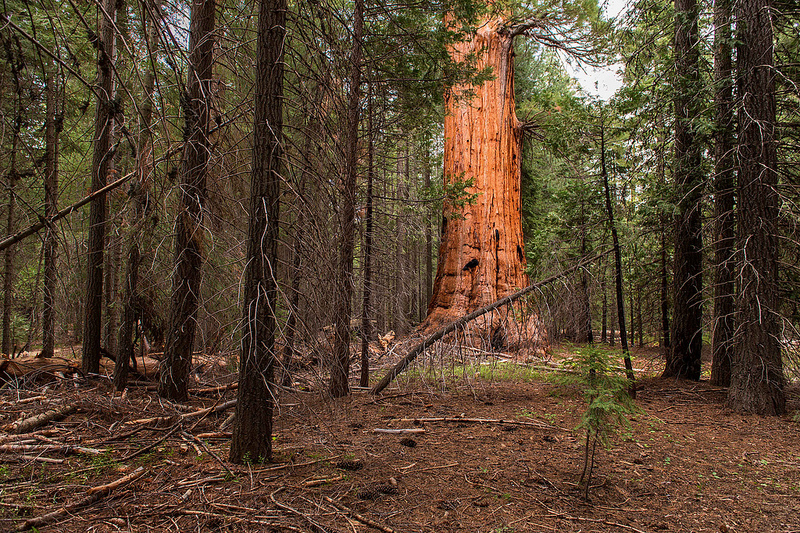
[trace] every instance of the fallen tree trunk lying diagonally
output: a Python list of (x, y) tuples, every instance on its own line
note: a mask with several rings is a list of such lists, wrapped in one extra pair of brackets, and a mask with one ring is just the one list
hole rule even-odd
[(519, 299), (524, 296), (569, 274), (593, 262), (612, 251), (612, 249), (608, 249), (582, 261), (560, 273), (547, 278), (531, 285), (515, 293), (500, 299), (459, 319), (436, 331), (418, 344), (381, 379), (371, 390), (371, 394), (378, 394), (390, 384), (416, 357), (422, 353), (435, 342), (483, 315)]

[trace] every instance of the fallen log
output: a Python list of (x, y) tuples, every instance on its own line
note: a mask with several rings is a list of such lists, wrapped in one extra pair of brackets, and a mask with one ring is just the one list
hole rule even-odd
[(15, 422), (11, 425), (11, 429), (12, 433), (21, 434), (30, 432), (50, 422), (64, 418), (79, 408), (77, 404), (70, 404), (46, 411), (37, 415), (19, 420)]
[(580, 262), (558, 274), (549, 277), (531, 285), (515, 293), (500, 299), (457, 320), (438, 330), (419, 343), (402, 359), (371, 389), (371, 393), (377, 395), (387, 387), (413, 360), (436, 342), (448, 334), (453, 332), (485, 314), (517, 300), (528, 294), (561, 278), (593, 262), (612, 251), (611, 248)]

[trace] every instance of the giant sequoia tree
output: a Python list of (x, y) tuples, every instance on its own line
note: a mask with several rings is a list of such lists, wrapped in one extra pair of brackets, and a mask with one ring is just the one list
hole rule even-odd
[[(472, 39), (453, 45), (452, 53), (457, 61), (476, 55), (478, 69), (491, 69), (493, 78), (474, 88), (457, 87), (446, 95), (444, 166), (445, 185), (467, 182), (466, 192), (475, 196), (475, 201), (462, 205), (446, 204), (438, 267), (428, 311), (427, 326), (433, 327), (452, 321), (528, 285), (520, 212), (521, 155), (522, 125), (516, 116), (514, 95), (513, 40), (528, 27), (509, 25), (503, 17), (496, 16), (486, 20), (479, 26)], [(459, 96), (468, 88), (474, 93), (469, 97)]]

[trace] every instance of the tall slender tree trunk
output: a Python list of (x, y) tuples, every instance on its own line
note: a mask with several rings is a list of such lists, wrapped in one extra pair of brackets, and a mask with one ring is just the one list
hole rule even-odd
[(373, 244), (373, 189), (374, 167), (374, 140), (372, 95), (370, 91), (368, 105), (368, 131), (367, 172), (364, 256), (364, 271), (361, 328), (362, 332), (361, 353), (361, 362), (360, 387), (369, 387), (369, 340), (373, 335), (370, 318), (371, 312)]
[(778, 284), (779, 242), (778, 218), (779, 214), (775, 94), (775, 72), (773, 66), (773, 38), (770, 0), (740, 0), (736, 5), (738, 92), (742, 101), (738, 132), (738, 221), (737, 236), (740, 259), (736, 315), (737, 330), (731, 364), (731, 379), (727, 403), (733, 409), (761, 414), (780, 415), (786, 411), (785, 382), (780, 341), (781, 323), (779, 312), (780, 298)]
[(242, 348), (235, 421), (230, 451), (230, 461), (240, 463), (247, 457), (260, 461), (272, 459), (272, 423), (274, 390), (273, 375), (276, 356), (275, 341), (277, 292), (276, 271), (278, 262), (277, 249), (279, 229), (280, 172), (283, 151), (282, 140), (283, 59), (285, 46), (287, 4), (285, 0), (260, 0), (257, 39), (257, 56), (253, 142), (253, 163), (251, 176), (250, 215), (248, 238), (248, 252), (245, 276)]
[(185, 108), (185, 140), (181, 171), (180, 206), (176, 221), (175, 260), (167, 341), (161, 368), (158, 392), (160, 396), (174, 400), (185, 400), (188, 395), (188, 378), (191, 365), (202, 274), (203, 254), (203, 213), (207, 194), (206, 175), (212, 145), (210, 137), (210, 111), (211, 105), (213, 53), (216, 0), (192, 0), (189, 46), (189, 69)]
[(138, 284), (139, 270), (141, 259), (139, 240), (147, 240), (142, 234), (149, 234), (150, 225), (146, 223), (140, 227), (146, 215), (148, 205), (149, 177), (153, 167), (152, 115), (153, 111), (153, 98), (155, 91), (155, 70), (157, 66), (157, 49), (158, 45), (160, 2), (155, 0), (151, 4), (146, 0), (142, 0), (141, 6), (142, 33), (146, 38), (149, 61), (149, 67), (144, 78), (144, 98), (140, 110), (140, 129), (136, 165), (137, 178), (132, 187), (132, 199), (134, 206), (134, 215), (128, 240), (127, 262), (124, 286), (122, 321), (119, 335), (117, 360), (115, 364), (113, 380), (116, 390), (122, 391), (127, 383), (128, 366), (134, 360), (135, 342), (135, 328), (141, 314)]
[[(59, 138), (61, 127), (61, 121), (58, 116), (58, 91), (53, 75), (48, 73), (46, 81), (45, 165), (45, 180), (44, 184), (45, 206), (45, 219), (49, 220), (57, 211), (58, 189)], [(40, 357), (53, 357), (55, 347), (55, 300), (57, 269), (57, 235), (55, 225), (51, 223), (45, 227), (44, 242), (44, 271), (42, 337), (43, 345)]]
[(348, 395), (350, 391), (349, 381), (350, 357), (350, 324), (354, 288), (353, 273), (353, 265), (355, 242), (355, 206), (358, 153), (358, 134), (360, 115), (360, 97), (364, 4), (363, 0), (355, 0), (353, 23), (353, 44), (350, 60), (349, 91), (347, 109), (345, 160), (344, 175), (342, 181), (342, 204), (340, 212), (340, 238), (337, 291), (335, 307), (335, 331), (334, 350), (329, 388), (329, 393), (335, 398)]
[[(20, 78), (20, 71), (23, 66), (20, 59), (14, 56), (9, 47), (6, 51), (14, 80), (13, 109), (14, 107), (13, 125), (11, 135), (11, 151), (9, 157), (9, 167), (6, 178), (7, 182), (8, 201), (6, 215), (6, 235), (14, 234), (16, 209), (16, 187), (19, 176), (17, 164), (20, 136), (23, 120), (22, 89)], [(2, 343), (2, 352), (10, 356), (14, 356), (14, 341), (11, 321), (13, 312), (13, 292), (15, 276), (14, 260), (16, 249), (15, 245), (5, 249), (4, 261)]]
[[(520, 212), (522, 127), (515, 114), (513, 44), (516, 33), (501, 17), (482, 22), (471, 40), (455, 44), (452, 51), (454, 59), (461, 60), (470, 55), (477, 55), (477, 69), (491, 67), (494, 78), (472, 89), (474, 96), (470, 98), (457, 98), (455, 93), (466, 88), (460, 87), (445, 95), (444, 152), (444, 178), (446, 186), (467, 181), (466, 193), (475, 195), (475, 201), (461, 206), (446, 202), (436, 278), (424, 328), (434, 329), (495, 301), (528, 285)], [(512, 345), (517, 342), (514, 317), (496, 312), (487, 327), (492, 331), (478, 331), (497, 345)], [(545, 338), (534, 316), (524, 327), (527, 341), (544, 344)]]
[(661, 262), (660, 276), (661, 286), (660, 296), (661, 312), (661, 330), (662, 334), (661, 345), (666, 360), (671, 349), (670, 334), (669, 307), (669, 285), (667, 255), (667, 244), (666, 233), (662, 228), (660, 248), (661, 254), (660, 260)]
[(675, 167), (674, 174), (677, 209), (675, 221), (675, 241), (673, 279), (673, 291), (672, 346), (667, 358), (664, 377), (677, 377), (699, 381), (701, 371), (702, 327), (703, 306), (702, 301), (702, 238), (701, 205), (703, 178), (701, 163), (701, 146), (697, 123), (701, 113), (701, 85), (699, 65), (698, 9), (697, 0), (675, 0), (675, 35), (676, 93), (674, 101), (676, 117), (675, 126)]
[[(13, 357), (14, 353), (13, 333), (11, 325), (11, 320), (13, 312), (13, 293), (15, 274), (14, 265), (15, 245), (5, 249), (4, 266), (4, 287), (2, 349), (3, 353)], [(7, 177), (8, 197), (6, 216), (6, 231), (9, 236), (14, 233), (16, 202), (16, 194), (17, 172), (15, 160), (17, 135), (15, 134), (13, 143), (11, 167)]]
[[(605, 200), (608, 222), (611, 230), (614, 253), (615, 265), (616, 308), (620, 334), (620, 342), (623, 353), (626, 375), (631, 386), (630, 391), (635, 397), (635, 377), (629, 352), (624, 307), (621, 249), (615, 222), (613, 206), (611, 200), (610, 182), (607, 170), (605, 151), (605, 126), (601, 114), (601, 173), (604, 184)], [(611, 345), (613, 345), (614, 330), (612, 325), (612, 340)]]
[(735, 289), (735, 266), (733, 258), (735, 246), (735, 217), (734, 210), (735, 192), (734, 159), (733, 73), (731, 16), (732, 0), (714, 0), (715, 49), (714, 53), (715, 75), (715, 151), (714, 200), (715, 228), (714, 249), (716, 278), (714, 288), (714, 320), (713, 327), (711, 384), (719, 386), (730, 386), (730, 361), (734, 337)]
[[(591, 316), (591, 301), (589, 287), (589, 267), (587, 266), (579, 270), (580, 296), (579, 294), (578, 334), (575, 342), (592, 344), (594, 341), (593, 336)], [(585, 206), (582, 201), (581, 208), (581, 219), (580, 251), (581, 257), (585, 257), (587, 250), (587, 236), (585, 214), (584, 210)]]
[(601, 325), (601, 334), (600, 343), (606, 343), (608, 334), (607, 331), (607, 316), (608, 312), (607, 291), (607, 285), (606, 278), (607, 274), (606, 270), (606, 260), (603, 258), (601, 279), (602, 304)]
[[(424, 222), (425, 226), (425, 300), (426, 306), (429, 306), (432, 298), (433, 290), (433, 232), (432, 225), (434, 224), (433, 220), (426, 217)], [(430, 160), (431, 156), (428, 141), (424, 143), (425, 148), (423, 167), (423, 175), (424, 185), (426, 189), (430, 189), (431, 183), (431, 167)], [(433, 216), (430, 210), (426, 210), (428, 215)]]
[[(103, 4), (105, 14), (99, 13), (97, 79), (98, 100), (96, 106), (91, 186), (93, 192), (104, 187), (113, 161), (112, 138), (114, 119), (113, 97), (114, 23), (116, 8), (116, 0), (106, 0)], [(101, 194), (90, 203), (89, 228), (87, 247), (87, 282), (83, 340), (82, 369), (84, 373), (99, 373), (100, 353), (102, 332), (103, 268), (107, 203), (106, 194)]]

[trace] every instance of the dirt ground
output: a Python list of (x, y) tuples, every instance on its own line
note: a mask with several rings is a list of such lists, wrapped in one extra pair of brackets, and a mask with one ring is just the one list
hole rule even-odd
[[(463, 373), (445, 386), (441, 380), (408, 379), (376, 398), (363, 391), (335, 402), (314, 391), (282, 390), (275, 422), (274, 463), (239, 466), (228, 464), (229, 428), (219, 429), (232, 410), (196, 415), (199, 408), (223, 406), (235, 397), (235, 391), (197, 393), (186, 407), (162, 402), (147, 383), (134, 384), (124, 397), (112, 395), (108, 380), (48, 379), (0, 390), (0, 532), (22, 528), (29, 519), (60, 510), (40, 531), (153, 531), (450, 532), (800, 532), (800, 424), (791, 417), (800, 407), (798, 388), (790, 388), (790, 415), (776, 419), (736, 414), (724, 407), (725, 392), (708, 384), (644, 377), (636, 401), (642, 411), (632, 416), (630, 432), (619, 431), (608, 450), (598, 449), (589, 502), (582, 498), (577, 486), (583, 459), (582, 437), (572, 432), (585, 406), (580, 392), (554, 383), (548, 370), (512, 372), (498, 364), (490, 372)], [(52, 408), (75, 404), (76, 411), (21, 440), (11, 435), (9, 424)], [(633, 364), (655, 377), (660, 361), (650, 353), (641, 353)], [(231, 375), (204, 376), (196, 388), (221, 384)], [(91, 489), (126, 477), (134, 479), (113, 489), (91, 493)], [(413, 429), (405, 434), (375, 431)]]

